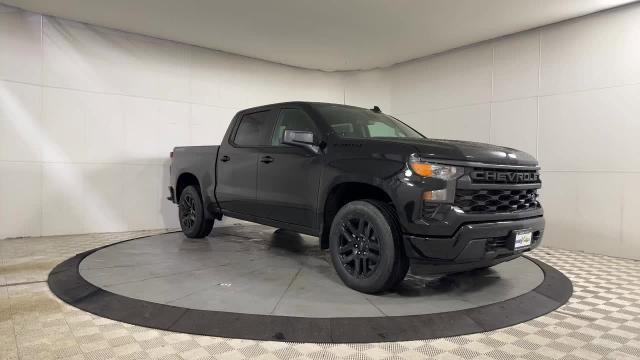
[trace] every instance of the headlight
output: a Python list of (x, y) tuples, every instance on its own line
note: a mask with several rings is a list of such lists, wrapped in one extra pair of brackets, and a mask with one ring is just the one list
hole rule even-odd
[(453, 201), (452, 197), (455, 190), (455, 185), (456, 179), (464, 174), (464, 169), (460, 167), (449, 165), (433, 163), (417, 154), (411, 154), (409, 161), (409, 166), (414, 173), (420, 176), (428, 178), (433, 178), (442, 180), (442, 188), (424, 192), (421, 198), (425, 201), (448, 202), (452, 202)]
[(410, 156), (409, 164), (412, 170), (417, 174), (424, 177), (430, 177), (437, 178), (445, 180), (449, 180), (457, 178), (459, 174), (462, 174), (462, 169), (455, 166), (431, 163), (425, 159), (422, 158), (418, 155), (414, 154)]

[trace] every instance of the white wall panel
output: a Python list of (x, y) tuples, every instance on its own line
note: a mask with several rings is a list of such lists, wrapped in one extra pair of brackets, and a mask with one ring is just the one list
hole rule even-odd
[[(129, 230), (128, 221), (128, 215), (125, 198), (129, 193), (129, 189), (132, 185), (126, 175), (129, 171), (130, 166), (117, 164), (85, 164), (81, 166), (84, 186), (82, 195), (84, 214), (82, 220), (85, 225), (85, 232), (101, 232), (124, 231)], [(146, 207), (141, 202), (137, 208)], [(157, 226), (162, 228), (162, 223), (158, 221)]]
[(137, 35), (127, 34), (127, 46), (122, 50), (125, 63), (107, 64), (115, 67), (129, 70), (120, 74), (123, 88), (122, 93), (170, 100), (189, 101), (189, 57), (191, 46)]
[(85, 99), (86, 103), (76, 105), (86, 107), (85, 114), (87, 119), (86, 124), (86, 133), (87, 141), (86, 160), (91, 163), (120, 163), (127, 160), (126, 143), (126, 136), (122, 135), (126, 133), (125, 118), (125, 110), (124, 106), (126, 101), (125, 97), (117, 95), (94, 93), (88, 93)]
[(366, 108), (371, 108), (376, 105), (380, 107), (383, 112), (388, 113), (391, 111), (390, 100), (390, 88), (388, 84), (389, 80), (387, 72), (380, 70), (373, 70), (365, 72), (352, 72), (346, 73), (344, 77), (345, 95), (345, 103)]
[(343, 102), (344, 92), (341, 74), (304, 70), (261, 61), (201, 48), (192, 48), (190, 52), (191, 56), (191, 102), (207, 105), (235, 109), (239, 109), (271, 103), (295, 100), (302, 100), (332, 102)]
[(159, 40), (49, 17), (44, 17), (43, 25), (44, 77), (44, 84), (50, 86), (127, 95), (185, 101), (189, 99), (189, 82), (188, 61), (189, 47), (168, 41)]
[(493, 49), (488, 43), (466, 48), (433, 56), (407, 64), (398, 65), (391, 70), (391, 76), (399, 78), (392, 81), (391, 108), (393, 113), (399, 114), (467, 105), (491, 101), (492, 78), (491, 73), (492, 69)]
[(191, 145), (203, 145), (220, 144), (227, 129), (233, 117), (237, 111), (231, 109), (214, 107), (210, 106), (193, 104), (191, 107), (190, 129), (191, 131), (190, 135)]
[[(144, 186), (128, 186), (125, 191), (122, 198), (124, 210), (129, 228), (148, 229), (158, 228), (164, 225), (168, 227), (177, 225), (175, 219), (177, 219), (177, 207), (169, 203), (163, 195), (167, 193), (168, 179), (165, 175), (162, 165), (147, 165), (145, 166), (129, 166), (125, 175), (129, 184), (144, 184)], [(140, 204), (145, 206), (141, 208)]]
[(538, 99), (534, 97), (530, 98), (500, 102), (491, 103), (491, 141), (493, 144), (515, 148), (527, 152), (535, 157), (537, 151), (538, 111)]
[(11, 80), (36, 84), (40, 83), (41, 78), (42, 58), (42, 54), (40, 41), (41, 35), (41, 15), (26, 12), (0, 4), (0, 79)]
[(96, 55), (89, 50), (94, 47), (93, 40), (100, 41), (98, 36), (91, 36), (92, 32), (85, 25), (43, 16), (42, 44), (43, 52), (43, 85), (71, 89), (101, 91), (112, 90), (108, 83), (112, 78), (106, 74), (100, 76), (99, 70), (93, 63), (97, 62)]
[(539, 68), (539, 32), (527, 32), (522, 34), (513, 35), (496, 41), (494, 45), (493, 84), (493, 99), (497, 101), (503, 100), (523, 98), (536, 96), (538, 88)]
[(490, 122), (490, 104), (481, 104), (434, 111), (430, 113), (428, 118), (429, 128), (423, 135), (433, 138), (449, 139), (481, 142), (490, 143), (490, 131), (491, 127)]
[(42, 102), (41, 87), (5, 81), (0, 81), (0, 160), (23, 161), (41, 161), (41, 149), (40, 134), (42, 134)]
[(575, 186), (576, 174), (568, 172), (550, 172), (542, 171), (541, 176), (543, 187), (540, 192), (541, 202), (545, 211), (546, 227), (543, 241), (546, 246), (569, 247), (577, 238), (573, 232), (577, 225), (575, 217), (575, 213), (577, 200), (577, 192)]
[(389, 99), (391, 112), (395, 114), (400, 114), (422, 112), (429, 110), (426, 106), (426, 97), (430, 95), (427, 93), (428, 73), (426, 69), (428, 61), (424, 60), (418, 60), (394, 66), (387, 70), (390, 87), (390, 94)]
[(252, 78), (250, 72), (255, 62), (247, 58), (201, 48), (192, 48), (190, 52), (190, 68), (191, 88), (190, 101), (195, 103), (233, 108), (245, 108), (249, 101), (246, 85)]
[(246, 79), (243, 86), (243, 92), (246, 98), (244, 108), (285, 101), (293, 97), (300, 96), (299, 92), (303, 89), (299, 86), (307, 81), (311, 85), (307, 72), (292, 68), (285, 68), (276, 64), (265, 62), (256, 62), (249, 67), (238, 70), (245, 73)]
[(557, 246), (577, 250), (584, 250), (607, 255), (629, 257), (640, 257), (640, 252), (633, 253), (630, 248), (622, 246), (622, 210), (624, 174), (561, 172), (544, 172), (544, 198), (543, 202), (547, 223), (547, 228), (545, 232), (545, 242), (551, 246)]
[(289, 98), (296, 97), (303, 101), (316, 101), (334, 103), (343, 103), (345, 96), (344, 92), (345, 92), (342, 74), (338, 73), (326, 73), (313, 71), (309, 73), (304, 77), (301, 77), (298, 81), (296, 89), (289, 95)]
[(420, 132), (425, 136), (429, 138), (463, 140), (467, 141), (486, 142), (490, 141), (490, 104), (479, 104), (432, 111), (408, 113), (397, 115), (398, 118)]
[(437, 109), (463, 105), (489, 102), (491, 98), (491, 86), (492, 48), (487, 43), (450, 53), (435, 56), (427, 68), (430, 73), (430, 88), (432, 92), (425, 100), (428, 107)]
[(129, 98), (124, 99), (123, 104), (125, 128), (126, 163), (161, 164), (168, 156), (173, 147), (189, 145), (189, 105), (185, 103), (171, 102), (139, 98)]
[(68, 163), (73, 162), (85, 162), (87, 158), (87, 104), (90, 94), (81, 91), (51, 88), (43, 88), (43, 110), (42, 143), (43, 161), (50, 162)]
[(435, 127), (433, 119), (433, 113), (428, 111), (426, 112), (419, 112), (400, 114), (402, 115), (395, 114), (391, 114), (396, 117), (413, 128), (418, 131), (425, 136), (433, 138), (435, 136), (431, 133), (434, 131), (438, 131)]
[(623, 187), (622, 220), (622, 241), (618, 251), (621, 257), (632, 257), (640, 260), (640, 208), (636, 205), (640, 203), (640, 173), (634, 173), (632, 174), (625, 174)]
[(541, 94), (550, 94), (635, 83), (640, 83), (640, 48), (638, 44), (640, 37), (640, 6), (635, 5), (602, 13), (542, 29), (541, 34)]
[(40, 230), (42, 217), (41, 194), (41, 164), (34, 162), (0, 162), (0, 206), (0, 239), (9, 236), (36, 236), (40, 235)]
[(52, 235), (86, 233), (87, 229), (85, 225), (85, 212), (86, 208), (85, 197), (85, 183), (84, 179), (83, 168), (81, 164), (63, 163), (42, 163), (42, 236)]
[(550, 96), (540, 97), (540, 158), (546, 170), (598, 170), (635, 171), (640, 170), (640, 147), (633, 144), (637, 143), (640, 128), (640, 85), (620, 87)]

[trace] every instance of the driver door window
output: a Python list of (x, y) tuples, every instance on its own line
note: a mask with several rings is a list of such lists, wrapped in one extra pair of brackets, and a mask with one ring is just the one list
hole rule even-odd
[(271, 143), (274, 146), (283, 146), (282, 142), (285, 130), (294, 130), (315, 132), (315, 127), (311, 119), (304, 111), (297, 109), (281, 109), (276, 124)]

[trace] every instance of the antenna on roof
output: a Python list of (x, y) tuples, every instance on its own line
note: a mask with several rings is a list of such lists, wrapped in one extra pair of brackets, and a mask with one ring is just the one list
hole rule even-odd
[(375, 106), (371, 109), (373, 112), (380, 113), (381, 113), (381, 109), (377, 106)]

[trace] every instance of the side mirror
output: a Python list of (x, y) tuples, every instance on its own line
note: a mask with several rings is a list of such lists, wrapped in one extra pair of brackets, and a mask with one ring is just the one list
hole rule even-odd
[(307, 149), (316, 154), (319, 152), (319, 148), (315, 141), (313, 132), (307, 131), (285, 130), (282, 143), (293, 146), (301, 147)]

